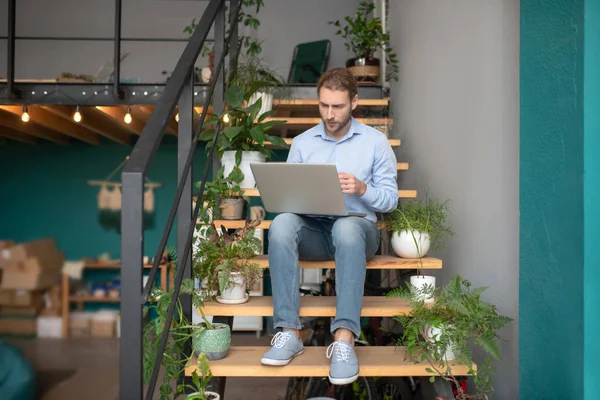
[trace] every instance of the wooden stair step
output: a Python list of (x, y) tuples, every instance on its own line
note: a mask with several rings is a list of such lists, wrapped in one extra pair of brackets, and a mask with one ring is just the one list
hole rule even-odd
[[(221, 377), (328, 377), (331, 360), (326, 358), (326, 347), (306, 346), (303, 354), (297, 357), (289, 364), (285, 366), (265, 366), (260, 363), (261, 356), (270, 348), (266, 346), (232, 346), (227, 356), (220, 360), (210, 361), (210, 368), (213, 376)], [(358, 345), (356, 352), (360, 367), (359, 375), (376, 377), (389, 376), (428, 376), (433, 375), (425, 370), (430, 367), (427, 362), (417, 363), (405, 360), (405, 348), (393, 346), (363, 347)], [(467, 376), (469, 370), (467, 366), (456, 364), (451, 367), (455, 376)], [(186, 376), (190, 376), (194, 370), (198, 370), (196, 356), (185, 369)], [(472, 369), (477, 370), (474, 364)]]
[[(367, 262), (367, 269), (415, 269), (420, 268), (420, 263), (418, 259), (410, 259), (391, 256), (387, 256), (377, 255)], [(317, 268), (322, 269), (335, 269), (335, 261), (300, 261), (300, 268), (313, 269)], [(431, 257), (424, 257), (422, 260), (423, 269), (442, 269), (442, 261), (443, 260)], [(268, 255), (259, 255), (251, 260), (252, 263), (256, 263), (260, 268), (268, 268)]]
[[(283, 109), (294, 108), (309, 107), (312, 109), (320, 104), (319, 103), (318, 99), (273, 99), (272, 104), (273, 108)], [(389, 105), (390, 98), (374, 99), (360, 99), (359, 97), (358, 104), (359, 107), (384, 107)]]
[[(273, 301), (271, 296), (250, 296), (247, 303), (234, 305), (222, 304), (216, 301), (209, 301), (204, 303), (203, 311), (205, 315), (222, 316), (253, 316), (257, 317), (268, 316), (273, 316)], [(408, 302), (404, 299), (400, 298), (387, 298), (383, 296), (365, 296), (363, 299), (363, 307), (361, 312), (361, 316), (366, 317), (391, 317), (408, 313), (410, 309)], [(300, 317), (334, 317), (336, 314), (336, 296), (300, 296)], [(199, 308), (198, 315), (201, 315)]]
[[(284, 120), (288, 122), (283, 124), (275, 126), (271, 129), (292, 128), (298, 128), (311, 127), (317, 125), (323, 121), (320, 117), (268, 117), (263, 120), (263, 124), (264, 123), (276, 120), (280, 121)], [(370, 126), (385, 125), (389, 126), (393, 125), (393, 119), (387, 118), (356, 118), (357, 121)]]
[[(390, 146), (393, 147), (399, 147), (401, 144), (401, 140), (399, 139), (389, 139)], [(293, 138), (283, 138), (283, 140), (287, 143), (285, 144), (291, 145), (293, 141)]]
[[(240, 228), (245, 226), (247, 220), (215, 220), (215, 226), (219, 227), (223, 226), (228, 229), (235, 229)], [(262, 220), (256, 228), (261, 229), (269, 229), (272, 222), (272, 220)], [(381, 229), (385, 229), (385, 223), (381, 221), (377, 221), (377, 226)]]
[[(416, 198), (417, 196), (417, 191), (415, 190), (398, 190), (399, 199), (400, 198)], [(260, 197), (260, 194), (258, 188), (243, 188), (244, 194), (244, 196), (253, 197)]]

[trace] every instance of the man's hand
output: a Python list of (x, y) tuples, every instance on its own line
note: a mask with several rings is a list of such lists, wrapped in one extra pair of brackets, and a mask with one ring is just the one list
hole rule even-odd
[(347, 194), (355, 194), (361, 197), (366, 192), (367, 188), (366, 184), (355, 177), (354, 175), (346, 173), (340, 172), (338, 174), (342, 190), (342, 193)]

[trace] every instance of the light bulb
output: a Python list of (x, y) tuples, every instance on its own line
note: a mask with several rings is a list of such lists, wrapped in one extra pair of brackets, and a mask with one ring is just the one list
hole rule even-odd
[(27, 106), (23, 106), (23, 112), (21, 118), (23, 122), (28, 122), (30, 119), (30, 115), (29, 117)]
[(177, 113), (175, 117), (175, 119), (178, 123), (179, 121), (179, 113)]
[(224, 114), (223, 118), (222, 118), (224, 123), (226, 123), (226, 124), (230, 122), (230, 119), (228, 114)]
[(128, 124), (132, 122), (132, 117), (130, 113), (130, 108), (128, 105), (127, 110), (127, 111), (124, 117), (124, 122)]
[(79, 110), (79, 106), (77, 106), (77, 108), (73, 116), (74, 121), (77, 122), (81, 122), (82, 118), (81, 114)]

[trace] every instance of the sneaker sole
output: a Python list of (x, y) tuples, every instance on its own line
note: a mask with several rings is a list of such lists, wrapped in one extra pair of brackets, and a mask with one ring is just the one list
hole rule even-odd
[(280, 360), (274, 359), (265, 358), (261, 358), (261, 364), (271, 366), (283, 366), (287, 365), (296, 357), (304, 353), (304, 350), (301, 350), (301, 351), (295, 354), (289, 359)]
[(356, 375), (351, 377), (345, 378), (332, 378), (329, 374), (329, 381), (334, 385), (346, 385), (354, 382), (358, 379), (359, 375), (360, 374), (356, 374)]

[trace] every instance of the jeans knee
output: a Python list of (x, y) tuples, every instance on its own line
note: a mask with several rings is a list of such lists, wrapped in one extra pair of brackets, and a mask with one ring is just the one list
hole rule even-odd
[(273, 244), (282, 243), (280, 244), (290, 243), (294, 238), (301, 226), (302, 220), (300, 216), (290, 213), (283, 213), (276, 216), (271, 223), (268, 234), (269, 243), (275, 243)]
[(336, 220), (332, 229), (332, 239), (335, 247), (346, 246), (352, 247), (361, 246), (365, 247), (366, 239), (366, 233), (361, 225), (361, 221), (356, 220), (358, 217), (347, 217)]

